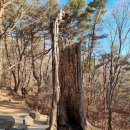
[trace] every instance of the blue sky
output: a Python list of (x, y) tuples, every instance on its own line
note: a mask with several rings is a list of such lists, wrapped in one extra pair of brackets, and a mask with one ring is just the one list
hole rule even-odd
[[(112, 5), (119, 0), (108, 0), (107, 7), (109, 9), (111, 9)], [(59, 0), (60, 3), (64, 2), (65, 3), (69, 2), (67, 1), (69, 0)], [(88, 3), (92, 1), (94, 0), (87, 0), (87, 4)]]
[[(128, 0), (108, 0), (108, 2), (106, 6), (107, 12), (107, 13), (104, 17), (105, 20), (109, 15), (108, 15), (112, 9), (113, 9), (115, 5), (120, 4), (123, 2), (130, 1)], [(101, 46), (102, 49), (100, 49), (106, 51), (104, 52), (109, 52), (110, 46), (108, 39), (107, 37), (106, 39), (102, 39), (101, 42), (102, 43), (98, 46)], [(123, 55), (125, 55), (128, 49), (129, 49), (128, 46), (124, 48), (122, 52)], [(61, 3), (66, 3), (70, 0), (59, 0), (59, 3), (63, 4)], [(102, 25), (103, 29), (104, 32), (106, 30), (106, 26), (104, 25)], [(92, 1), (94, 0), (87, 0), (87, 4), (88, 3)]]
[[(109, 47), (107, 43), (108, 42), (107, 39), (103, 39), (102, 41), (101, 48), (107, 52), (109, 51)], [(115, 2), (120, 1), (118, 0), (108, 0), (108, 2), (106, 6), (107, 6), (107, 10), (111, 10), (111, 9)], [(61, 3), (66, 3), (70, 0), (59, 0), (59, 3), (63, 4)], [(87, 4), (88, 3), (94, 0), (87, 0)]]

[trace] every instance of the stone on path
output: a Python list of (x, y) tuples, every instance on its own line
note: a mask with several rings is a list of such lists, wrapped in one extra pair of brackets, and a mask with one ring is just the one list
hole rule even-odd
[(21, 125), (16, 126), (12, 129), (10, 130), (27, 130), (27, 126), (25, 125), (19, 124)]
[(49, 124), (49, 119), (50, 121), (49, 116), (45, 115), (41, 115), (40, 119), (37, 120), (43, 122), (43, 124)]
[(29, 116), (36, 120), (39, 119), (40, 119), (40, 113), (39, 112), (32, 110), (34, 111), (31, 111), (29, 112)]
[(33, 118), (28, 115), (24, 118), (25, 124), (25, 125), (30, 126), (34, 125), (33, 120), (34, 122)]
[[(40, 118), (38, 113), (36, 113), (37, 117), (35, 117), (40, 119), (33, 119), (33, 118), (29, 116), (29, 109), (27, 108), (25, 103), (20, 100), (11, 100), (10, 104), (9, 102), (2, 102), (2, 104), (0, 104), (0, 130), (45, 130), (49, 127), (48, 123), (47, 125), (48, 117), (47, 115), (42, 115), (41, 113)], [(1, 117), (6, 117), (6, 119), (6, 121), (5, 118)], [(6, 126), (6, 128), (4, 127), (2, 126)], [(4, 119), (4, 122), (3, 120), (3, 119)], [(10, 118), (7, 118), (8, 117)]]
[(13, 128), (13, 127), (15, 123), (15, 119), (11, 116), (6, 116), (0, 115), (0, 129), (4, 129), (9, 130), (12, 128)]

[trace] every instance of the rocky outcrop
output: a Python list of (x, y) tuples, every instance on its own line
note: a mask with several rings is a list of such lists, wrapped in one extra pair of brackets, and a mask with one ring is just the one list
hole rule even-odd
[(11, 130), (13, 127), (15, 123), (15, 119), (11, 116), (5, 116), (1, 115), (3, 116), (0, 115), (0, 129)]

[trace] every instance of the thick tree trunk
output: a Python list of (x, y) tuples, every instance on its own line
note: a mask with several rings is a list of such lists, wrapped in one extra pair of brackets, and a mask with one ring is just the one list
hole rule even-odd
[(60, 95), (58, 116), (58, 130), (83, 130), (85, 119), (85, 113), (83, 109), (82, 89), (81, 82), (82, 82), (81, 79), (80, 60), (80, 44), (74, 44), (71, 46), (67, 46), (63, 48), (63, 46), (60, 47), (60, 57), (59, 72), (60, 90)]
[(82, 87), (81, 82), (82, 84), (81, 78), (80, 59), (81, 59), (80, 54), (81, 52), (80, 47), (81, 49), (80, 44), (74, 44), (70, 46), (69, 43), (65, 42), (65, 40), (62, 40), (56, 43), (55, 42), (53, 53), (53, 88), (53, 101), (52, 116), (51, 121), (50, 130), (97, 130), (97, 128), (96, 128), (87, 121), (86, 116), (84, 109), (83, 102), (83, 94)]

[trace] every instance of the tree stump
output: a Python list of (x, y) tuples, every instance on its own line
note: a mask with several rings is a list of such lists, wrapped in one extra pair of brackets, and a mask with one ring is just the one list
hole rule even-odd
[(59, 73), (60, 91), (60, 99), (58, 105), (58, 130), (83, 130), (82, 125), (83, 120), (84, 122), (84, 111), (82, 106), (83, 101), (82, 96), (83, 96), (82, 91), (81, 78), (80, 59), (80, 52), (81, 52), (80, 48), (80, 44), (77, 43), (70, 46), (65, 46), (61, 45), (60, 49), (59, 68)]
[(62, 39), (55, 43), (53, 50), (54, 55), (53, 64), (53, 90), (53, 106), (50, 130), (98, 130), (92, 124), (87, 121), (85, 111), (84, 112), (83, 97), (82, 85), (81, 74), (81, 45), (78, 43), (74, 43), (76, 44), (69, 45), (69, 43)]

